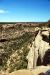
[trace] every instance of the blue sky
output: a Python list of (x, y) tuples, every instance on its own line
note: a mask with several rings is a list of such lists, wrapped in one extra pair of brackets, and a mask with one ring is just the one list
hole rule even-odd
[(50, 18), (50, 0), (0, 0), (0, 22), (39, 22), (48, 21)]

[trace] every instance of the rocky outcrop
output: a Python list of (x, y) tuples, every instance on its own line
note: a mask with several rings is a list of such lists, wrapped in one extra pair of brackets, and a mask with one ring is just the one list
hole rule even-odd
[[(34, 43), (32, 43), (32, 47), (31, 45), (30, 50), (27, 57), (28, 61), (28, 67), (29, 69), (36, 68), (37, 64), (38, 57), (40, 56), (42, 65), (43, 63), (43, 59), (45, 54), (47, 50), (50, 50), (49, 39), (49, 31), (47, 30), (48, 31), (44, 30), (45, 31), (42, 30), (41, 32), (40, 30), (35, 38), (34, 42), (33, 40)], [(50, 58), (48, 59), (50, 60)], [(49, 62), (47, 64), (50, 62), (49, 60)], [(46, 63), (46, 60), (45, 61)]]

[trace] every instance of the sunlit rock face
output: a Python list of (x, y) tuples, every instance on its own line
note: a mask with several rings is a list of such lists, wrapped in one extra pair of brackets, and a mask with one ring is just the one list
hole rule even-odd
[(26, 68), (31, 69), (33, 69), (33, 65), (34, 59), (34, 41), (32, 47), (31, 45), (29, 46), (30, 50), (27, 56), (28, 62), (28, 67)]
[[(43, 59), (45, 54), (48, 49), (50, 50), (49, 39), (49, 31), (47, 30), (41, 30), (43, 31), (39, 31), (35, 38), (34, 42), (33, 40), (34, 43), (32, 43), (32, 47), (30, 47), (30, 50), (27, 57), (29, 58), (27, 58), (28, 60), (28, 67), (29, 69), (36, 68), (37, 64), (38, 57), (40, 56), (41, 62), (43, 65)], [(49, 59), (50, 59), (50, 58), (49, 57)]]

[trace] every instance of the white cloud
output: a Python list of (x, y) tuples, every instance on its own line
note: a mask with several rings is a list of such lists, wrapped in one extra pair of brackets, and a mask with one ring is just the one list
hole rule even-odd
[(8, 12), (8, 11), (1, 9), (0, 10), (0, 14), (3, 14)]

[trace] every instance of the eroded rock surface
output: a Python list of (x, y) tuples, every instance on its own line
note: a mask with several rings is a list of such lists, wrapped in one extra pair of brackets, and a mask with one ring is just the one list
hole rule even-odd
[[(43, 30), (41, 31), (40, 29), (36, 37), (35, 38), (34, 42), (33, 40), (34, 44), (33, 42), (31, 48), (30, 46), (30, 51), (29, 51), (27, 59), (28, 59), (28, 67), (29, 69), (36, 68), (37, 64), (38, 57), (40, 57), (42, 65), (43, 63), (43, 59), (46, 52), (46, 51), (50, 50), (49, 39), (49, 31), (47, 30)], [(46, 64), (47, 65), (49, 62)], [(47, 62), (46, 60), (45, 62)], [(31, 54), (31, 52), (32, 52), (32, 53)], [(50, 58), (49, 59), (50, 61)]]

